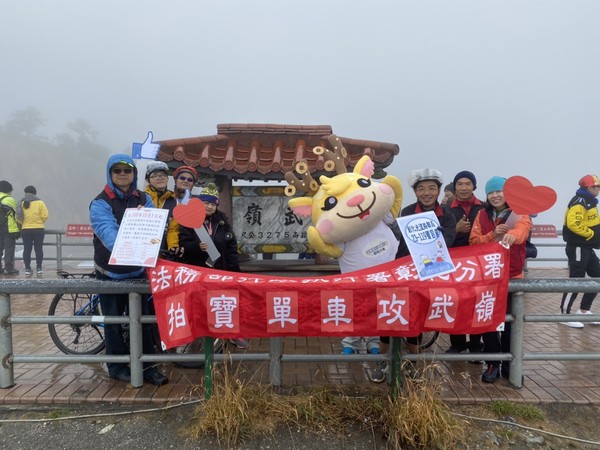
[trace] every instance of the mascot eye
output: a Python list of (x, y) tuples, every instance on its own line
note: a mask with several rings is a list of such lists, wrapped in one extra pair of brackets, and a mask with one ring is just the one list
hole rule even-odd
[(337, 201), (338, 202), (336, 197), (330, 196), (331, 197), (327, 197), (324, 202), (324, 206), (321, 208), (323, 211), (327, 211), (332, 209), (337, 205)]
[(371, 180), (362, 178), (358, 180), (357, 183), (359, 186), (365, 188), (370, 186), (371, 184)]

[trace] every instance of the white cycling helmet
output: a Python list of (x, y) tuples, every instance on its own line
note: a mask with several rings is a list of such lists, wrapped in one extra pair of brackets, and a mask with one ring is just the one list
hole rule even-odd
[(164, 162), (160, 161), (152, 161), (147, 165), (145, 178), (148, 180), (151, 174), (158, 171), (163, 171), (168, 174), (169, 170), (169, 169), (168, 165)]
[(411, 172), (408, 179), (409, 185), (414, 189), (419, 182), (424, 181), (434, 181), (440, 188), (443, 183), (443, 179), (441, 174), (438, 170), (432, 169), (416, 169)]

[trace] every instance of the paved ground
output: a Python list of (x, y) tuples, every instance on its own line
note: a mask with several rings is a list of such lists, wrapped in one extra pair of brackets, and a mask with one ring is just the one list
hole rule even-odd
[[(196, 369), (185, 369), (166, 364), (162, 366), (172, 382), (159, 388), (149, 385), (137, 390), (124, 383), (109, 379), (104, 367), (98, 364), (16, 364), (15, 369), (15, 386), (0, 390), (0, 404), (78, 404), (103, 402), (127, 404), (167, 404), (203, 397), (203, 371)], [(436, 363), (443, 380), (443, 399), (452, 403), (475, 403), (501, 399), (533, 403), (551, 403), (600, 404), (600, 361), (571, 362), (565, 361), (537, 362), (525, 362), (523, 389), (514, 389), (503, 378), (492, 385), (481, 383), (480, 376), (483, 366), (465, 362)], [(588, 325), (583, 329), (573, 329), (557, 324), (525, 323), (525, 351), (576, 351), (589, 352), (600, 348), (600, 327)], [(368, 385), (371, 364), (357, 363), (284, 363), (283, 383), (285, 387), (325, 384)], [(60, 353), (51, 342), (46, 325), (14, 325), (14, 353), (18, 355), (42, 354), (49, 355)], [(285, 338), (284, 353), (330, 354), (342, 351), (339, 339), (319, 338)], [(13, 315), (45, 315), (52, 296), (47, 295), (16, 295), (11, 298)], [(559, 308), (560, 294), (527, 294), (526, 308), (527, 314), (555, 314)], [(268, 363), (239, 363), (239, 371), (262, 381), (267, 381)], [(530, 271), (529, 276), (545, 278), (566, 277), (566, 271), (554, 269), (536, 269)], [(249, 352), (268, 353), (268, 339), (252, 339)], [(448, 336), (442, 335), (431, 351), (441, 352), (448, 348)], [(52, 271), (42, 275), (49, 278), (55, 276)]]

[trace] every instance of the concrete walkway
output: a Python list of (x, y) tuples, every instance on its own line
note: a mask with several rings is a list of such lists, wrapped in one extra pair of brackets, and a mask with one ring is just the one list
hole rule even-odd
[[(79, 404), (83, 403), (164, 404), (203, 398), (203, 370), (179, 368), (169, 363), (161, 366), (170, 379), (170, 383), (159, 388), (146, 384), (140, 389), (135, 389), (125, 383), (109, 379), (104, 367), (99, 364), (15, 364), (15, 386), (0, 390), (0, 404)], [(499, 400), (534, 403), (549, 403), (556, 402), (600, 405), (600, 361), (555, 361), (547, 362), (531, 361), (524, 364), (524, 388), (512, 389), (507, 380), (501, 379), (492, 385), (481, 383), (481, 375), (484, 365), (465, 362), (436, 362), (436, 373), (440, 375), (443, 399), (452, 403), (472, 403)], [(373, 364), (357, 363), (283, 363), (283, 388), (329, 384), (340, 385), (375, 386), (386, 390), (386, 385), (371, 385), (368, 376)], [(600, 326), (586, 325), (584, 329), (573, 329), (559, 324), (537, 323), (525, 323), (525, 352), (542, 351), (550, 352), (571, 351), (591, 352), (600, 350)], [(46, 325), (13, 325), (15, 355), (39, 354), (52, 355), (60, 353), (52, 343)], [(336, 338), (285, 338), (284, 353), (330, 354), (341, 352), (340, 340)], [(14, 295), (12, 299), (12, 311), (14, 315), (46, 315), (51, 295)], [(526, 314), (554, 314), (559, 311), (560, 294), (528, 294), (526, 298)], [(235, 363), (228, 370), (237, 370), (238, 377), (268, 382), (268, 363)], [(546, 278), (567, 277), (566, 271), (555, 269), (536, 269), (529, 272), (528, 277)], [(267, 353), (269, 348), (268, 339), (252, 339), (248, 352)], [(449, 347), (447, 335), (441, 335), (431, 351), (441, 353)], [(57, 277), (54, 272), (45, 272), (43, 278)], [(223, 364), (216, 364), (217, 370), (223, 370)]]

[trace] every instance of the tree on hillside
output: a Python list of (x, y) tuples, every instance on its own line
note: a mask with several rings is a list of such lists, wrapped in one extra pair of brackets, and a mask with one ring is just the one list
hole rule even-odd
[(76, 134), (77, 141), (80, 144), (94, 143), (98, 134), (94, 128), (86, 121), (83, 119), (78, 119), (75, 121), (67, 124), (67, 127)]
[(4, 132), (13, 136), (21, 136), (29, 138), (44, 139), (36, 134), (37, 130), (47, 122), (43, 118), (41, 113), (36, 107), (28, 107), (28, 108), (16, 111), (11, 114), (11, 116), (4, 126)]

